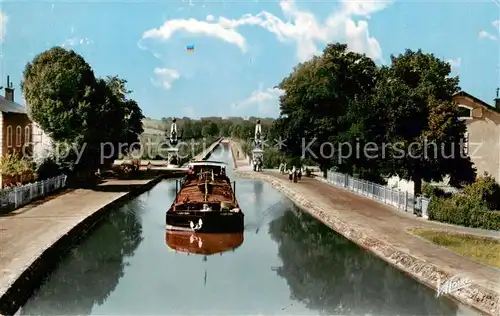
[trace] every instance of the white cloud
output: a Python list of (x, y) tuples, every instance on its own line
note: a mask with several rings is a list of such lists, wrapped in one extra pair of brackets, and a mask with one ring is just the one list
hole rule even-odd
[(493, 34), (485, 30), (481, 30), (478, 35), (481, 39), (497, 40), (500, 33), (500, 20), (496, 20), (491, 23), (492, 27), (496, 29), (496, 31), (497, 35), (493, 35)]
[(283, 93), (283, 91), (279, 89), (273, 88), (268, 88), (264, 91), (261, 85), (258, 89), (252, 92), (250, 97), (244, 100), (239, 102), (232, 105), (233, 112), (238, 112), (247, 108), (256, 106), (261, 114), (270, 114), (274, 113), (278, 111), (278, 107), (277, 103), (279, 98)]
[(61, 46), (66, 48), (73, 47), (80, 45), (87, 45), (92, 43), (92, 41), (88, 38), (74, 37), (64, 41), (64, 42)]
[(454, 59), (450, 59), (446, 61), (451, 65), (452, 69), (455, 69), (460, 67), (461, 65), (461, 58), (458, 58)]
[(0, 12), (0, 43), (4, 41), (5, 35), (6, 34), (7, 24), (9, 19), (7, 15), (5, 15), (1, 10)]
[(143, 34), (143, 38), (154, 38), (168, 40), (175, 32), (180, 31), (214, 37), (238, 46), (244, 53), (247, 49), (246, 39), (235, 29), (244, 25), (259, 26), (274, 34), (280, 42), (297, 44), (297, 56), (300, 61), (307, 60), (315, 54), (319, 53), (318, 44), (324, 44), (335, 41), (346, 42), (351, 50), (367, 54), (368, 56), (378, 60), (382, 60), (382, 53), (380, 45), (376, 39), (370, 35), (368, 28), (368, 22), (364, 20), (354, 21), (353, 16), (364, 16), (367, 20), (370, 15), (385, 8), (391, 2), (374, 0), (362, 2), (346, 0), (341, 0), (339, 9), (330, 14), (321, 24), (313, 13), (297, 8), (293, 0), (284, 0), (279, 3), (285, 19), (285, 21), (267, 11), (263, 11), (255, 15), (247, 14), (238, 19), (231, 19), (224, 17), (219, 17), (217, 21), (211, 16), (207, 16), (205, 22), (193, 19), (184, 20), (180, 19), (168, 20), (158, 28), (148, 30)]
[(500, 31), (500, 20), (496, 20), (492, 22), (492, 26), (498, 30)]
[(161, 27), (145, 31), (142, 37), (143, 39), (152, 38), (167, 40), (177, 31), (184, 31), (190, 33), (199, 34), (217, 38), (238, 46), (244, 53), (247, 49), (245, 38), (243, 36), (233, 29), (224, 28), (218, 24), (213, 24), (203, 21), (199, 21), (191, 18), (187, 20), (177, 19), (166, 21)]
[(158, 86), (161, 86), (167, 90), (168, 90), (172, 87), (172, 83), (181, 77), (178, 71), (174, 69), (164, 68), (156, 68), (155, 67), (154, 72), (156, 76), (156, 79), (151, 79), (152, 83)]
[(209, 22), (211, 22), (215, 20), (215, 17), (212, 15), (210, 14), (206, 16), (206, 20)]
[(489, 39), (492, 40), (496, 40), (497, 38), (497, 37), (484, 30), (483, 30), (479, 32), (479, 38)]

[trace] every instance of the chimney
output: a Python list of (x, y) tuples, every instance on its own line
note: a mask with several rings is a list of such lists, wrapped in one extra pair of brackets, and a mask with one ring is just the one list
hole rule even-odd
[(496, 98), (494, 99), (495, 103), (495, 108), (500, 110), (500, 98), (499, 96), (500, 88), (497, 87), (496, 92)]
[(10, 77), (8, 76), (7, 76), (7, 85), (5, 89), (5, 98), (8, 100), (12, 102), (14, 102), (14, 90), (13, 85), (10, 81)]

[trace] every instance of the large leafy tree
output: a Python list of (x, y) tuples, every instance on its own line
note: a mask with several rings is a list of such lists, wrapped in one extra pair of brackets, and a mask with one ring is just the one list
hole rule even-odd
[[(116, 158), (118, 154), (124, 153), (132, 143), (139, 141), (139, 135), (144, 132), (142, 121), (144, 117), (142, 111), (136, 101), (127, 97), (132, 91), (127, 88), (127, 81), (117, 76), (108, 76), (104, 79), (99, 79), (98, 83), (101, 87), (102, 91), (98, 96), (100, 99), (97, 103), (101, 105), (100, 117), (98, 121), (105, 123), (107, 126), (103, 134), (102, 127), (96, 125), (97, 129), (101, 129), (101, 137), (105, 137), (108, 142), (114, 144), (114, 154), (111, 159)], [(129, 146), (120, 148), (119, 143), (130, 145)]]
[(465, 124), (458, 119), (457, 107), (452, 102), (452, 95), (459, 90), (459, 77), (450, 77), (451, 69), (449, 64), (437, 58), (433, 55), (424, 53), (420, 50), (416, 51), (407, 50), (404, 54), (397, 56), (391, 56), (392, 63), (390, 67), (382, 69), (375, 100), (379, 106), (385, 107), (387, 112), (387, 137), (392, 143), (392, 151), (389, 155), (388, 160), (390, 173), (414, 182), (414, 194), (420, 194), (422, 181), (440, 181), (448, 174), (454, 185), (460, 185), (471, 182), (476, 176), (470, 159), (462, 155), (461, 140), (466, 129)]
[(31, 63), (27, 64), (24, 71), (24, 79), (21, 86), (31, 117), (56, 141), (74, 141), (85, 134), (85, 118), (91, 110), (91, 105), (96, 80), (93, 71), (84, 58), (73, 51), (69, 51), (59, 47), (55, 47), (36, 56)]
[[(286, 140), (286, 153), (295, 156), (311, 156), (324, 170), (335, 165), (340, 170), (346, 172), (352, 172), (352, 165), (346, 162), (350, 159), (356, 159), (352, 155), (348, 155), (344, 152), (339, 152), (339, 143), (352, 140), (349, 130), (352, 124), (350, 120), (354, 113), (348, 114), (349, 105), (354, 100), (365, 100), (374, 88), (376, 83), (377, 68), (373, 61), (364, 55), (348, 51), (347, 45), (337, 44), (328, 45), (323, 52), (322, 56), (315, 57), (309, 61), (298, 65), (290, 75), (282, 81), (278, 87), (285, 91), (280, 100), (281, 115), (275, 125), (275, 134), (281, 134)], [(325, 145), (327, 142), (335, 146)]]
[[(126, 81), (116, 76), (103, 79), (96, 78), (89, 64), (79, 55), (73, 51), (64, 49), (60, 47), (55, 47), (36, 56), (31, 63), (26, 65), (22, 87), (31, 117), (50, 135), (56, 143), (64, 143), (74, 145), (80, 150), (84, 149), (81, 159), (77, 160), (77, 155), (73, 152), (64, 159), (64, 165), (75, 171), (82, 170), (93, 170), (103, 162), (102, 157), (108, 157), (115, 158), (119, 153), (119, 143), (132, 143), (138, 140), (138, 135), (143, 132), (142, 123), (143, 116), (141, 110), (135, 101), (126, 97), (131, 92), (126, 89)], [(101, 153), (104, 143), (114, 144), (112, 153)]]

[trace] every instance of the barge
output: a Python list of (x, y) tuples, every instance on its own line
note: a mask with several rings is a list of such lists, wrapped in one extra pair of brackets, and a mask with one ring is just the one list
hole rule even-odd
[(242, 232), (244, 228), (244, 215), (240, 209), (235, 194), (235, 181), (231, 187), (231, 181), (226, 174), (226, 164), (214, 161), (198, 161), (190, 163), (187, 175), (181, 180), (176, 181), (176, 196), (170, 208), (166, 213), (166, 229), (173, 231), (180, 231), (204, 233), (223, 233)]

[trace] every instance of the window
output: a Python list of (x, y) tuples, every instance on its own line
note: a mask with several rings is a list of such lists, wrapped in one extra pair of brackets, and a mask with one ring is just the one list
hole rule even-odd
[(12, 147), (12, 126), (8, 126), (7, 129), (6, 135), (7, 139), (7, 147)]
[(22, 130), (20, 126), (17, 126), (16, 129), (16, 146), (19, 147), (20, 147), (22, 142), (21, 143)]
[(459, 119), (472, 119), (472, 108), (464, 105), (459, 105), (459, 114), (458, 112)]
[(26, 126), (25, 129), (25, 139), (24, 143), (27, 144), (31, 141), (30, 132), (30, 126)]
[(465, 134), (464, 132), (463, 144), (463, 148), (462, 148), (465, 155), (468, 155), (469, 153), (469, 134), (467, 131)]

